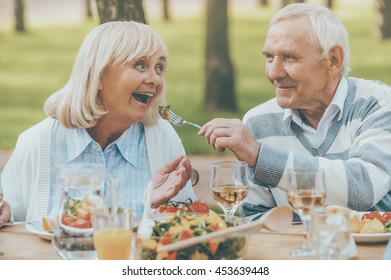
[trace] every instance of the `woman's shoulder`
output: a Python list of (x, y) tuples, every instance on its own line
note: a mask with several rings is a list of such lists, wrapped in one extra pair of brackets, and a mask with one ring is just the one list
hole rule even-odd
[(49, 133), (50, 133), (52, 127), (55, 121), (55, 119), (51, 118), (47, 117), (49, 118), (46, 118), (40, 122), (32, 126), (20, 134), (19, 139), (22, 138), (28, 138), (32, 140), (39, 138), (39, 134), (40, 135), (46, 131)]
[(152, 133), (160, 136), (161, 137), (178, 137), (178, 135), (174, 128), (172, 126), (168, 121), (164, 120), (161, 118), (159, 118), (156, 123), (155, 123), (151, 125), (146, 125), (145, 128), (146, 133)]

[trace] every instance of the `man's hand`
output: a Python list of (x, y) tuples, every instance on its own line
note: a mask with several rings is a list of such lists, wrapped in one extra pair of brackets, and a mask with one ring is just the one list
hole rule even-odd
[(191, 178), (191, 171), (192, 167), (190, 161), (187, 157), (183, 156), (179, 156), (157, 171), (153, 178), (153, 188), (151, 196), (151, 203), (156, 204), (167, 200), (177, 195), (180, 190), (185, 186), (187, 181)]
[(5, 201), (3, 201), (2, 206), (0, 208), (0, 225), (9, 221), (11, 217), (11, 209), (9, 204)]
[(202, 136), (204, 135), (208, 144), (212, 145), (215, 150), (222, 152), (227, 148), (234, 153), (238, 160), (247, 162), (248, 166), (253, 167), (256, 165), (260, 144), (245, 126), (240, 119), (227, 119), (217, 118), (205, 124), (200, 130), (198, 134)]

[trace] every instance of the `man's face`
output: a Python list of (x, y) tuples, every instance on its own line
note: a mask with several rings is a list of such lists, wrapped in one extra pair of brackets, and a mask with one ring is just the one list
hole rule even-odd
[(320, 54), (311, 40), (309, 21), (306, 17), (286, 20), (276, 23), (270, 27), (266, 38), (265, 45), (262, 51), (266, 59), (266, 75), (273, 85), (275, 89), (278, 104), (283, 108), (288, 108), (315, 111), (321, 111), (325, 109), (331, 101), (334, 94), (335, 88), (330, 88), (329, 82), (330, 78), (329, 68), (330, 64), (328, 59), (321, 59)]

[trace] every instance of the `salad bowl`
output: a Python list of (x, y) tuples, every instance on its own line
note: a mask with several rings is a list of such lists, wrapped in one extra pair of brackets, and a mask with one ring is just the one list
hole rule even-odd
[(209, 213), (187, 213), (180, 211), (173, 213), (155, 214), (150, 217), (154, 222), (153, 232), (151, 236), (147, 237), (134, 233), (135, 237), (135, 244), (134, 246), (135, 258), (141, 260), (235, 260), (244, 258), (251, 234), (259, 230), (259, 228), (252, 228), (239, 231), (223, 237), (210, 239), (178, 250), (159, 252), (158, 248), (170, 244), (190, 238), (206, 234), (231, 227), (235, 227), (251, 222), (243, 218), (234, 216), (229, 222), (225, 222), (224, 217), (210, 210)]

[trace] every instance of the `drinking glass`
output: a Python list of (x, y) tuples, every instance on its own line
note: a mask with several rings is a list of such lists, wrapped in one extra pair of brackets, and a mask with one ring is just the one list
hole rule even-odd
[(297, 257), (305, 257), (312, 256), (314, 253), (311, 243), (310, 231), (311, 223), (311, 211), (315, 209), (324, 207), (326, 196), (324, 177), (324, 170), (320, 168), (315, 169), (288, 169), (287, 194), (287, 198), (291, 207), (300, 217), (305, 229), (305, 238), (301, 247), (292, 251), (290, 256)]
[(92, 224), (94, 228), (93, 237), (93, 242), (95, 249), (97, 252), (98, 259), (103, 260), (126, 260), (130, 259), (132, 235), (132, 211), (129, 209), (118, 208), (118, 211), (109, 211), (104, 208), (94, 210), (92, 218)]
[(76, 164), (63, 164), (56, 167), (59, 185), (61, 190), (58, 211), (58, 223), (54, 229), (52, 245), (58, 254), (64, 259), (77, 260), (96, 259), (97, 255), (93, 243), (93, 228), (91, 219), (93, 210), (99, 208), (108, 208), (103, 197), (106, 192), (110, 197), (113, 205), (116, 205), (116, 192), (114, 188), (113, 180), (106, 172), (104, 167), (96, 164), (80, 163)]
[(353, 244), (351, 244), (350, 223), (350, 211), (336, 211), (335, 209), (332, 211), (327, 211), (320, 210), (311, 212), (311, 239), (314, 252), (313, 259), (324, 259), (345, 260), (349, 259), (349, 255), (351, 250), (351, 245), (356, 246), (353, 239)]
[(211, 167), (210, 188), (214, 198), (224, 212), (226, 220), (229, 220), (234, 215), (237, 208), (245, 199), (249, 191), (247, 173), (248, 168), (247, 163), (240, 161), (220, 161), (212, 163)]

